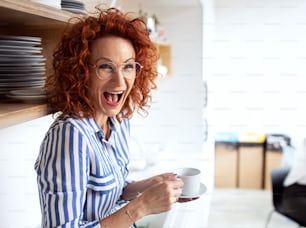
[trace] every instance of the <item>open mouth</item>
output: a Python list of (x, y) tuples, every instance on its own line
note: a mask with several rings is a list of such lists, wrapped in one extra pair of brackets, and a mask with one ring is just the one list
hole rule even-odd
[(108, 104), (112, 104), (113, 105), (119, 103), (119, 101), (120, 101), (123, 94), (123, 91), (119, 91), (117, 92), (104, 92), (104, 94), (103, 94), (105, 99)]

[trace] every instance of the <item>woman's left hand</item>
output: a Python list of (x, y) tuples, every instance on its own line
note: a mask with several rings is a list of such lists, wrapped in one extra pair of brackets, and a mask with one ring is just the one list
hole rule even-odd
[(123, 192), (122, 197), (123, 199), (127, 200), (131, 200), (136, 198), (137, 196), (148, 188), (152, 186), (161, 182), (172, 180), (174, 180), (176, 179), (176, 175), (172, 173), (164, 173), (142, 180), (133, 182), (127, 185)]

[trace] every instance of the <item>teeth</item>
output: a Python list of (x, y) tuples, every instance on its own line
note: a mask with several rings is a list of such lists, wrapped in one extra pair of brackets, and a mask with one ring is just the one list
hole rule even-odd
[(110, 94), (114, 94), (119, 95), (123, 93), (123, 91), (116, 91), (114, 92), (109, 92)]

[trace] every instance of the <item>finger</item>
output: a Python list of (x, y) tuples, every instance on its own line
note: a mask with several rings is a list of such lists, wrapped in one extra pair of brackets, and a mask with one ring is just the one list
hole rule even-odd
[(168, 180), (175, 181), (177, 179), (177, 175), (173, 173), (166, 173), (163, 175), (164, 179), (164, 180)]
[(184, 184), (184, 183), (181, 179), (177, 179), (174, 181), (172, 181), (173, 187), (176, 189), (181, 188), (179, 189), (183, 188)]
[(182, 188), (176, 188), (174, 189), (173, 189), (172, 193), (172, 197), (175, 197), (177, 202), (180, 197), (182, 193)]
[(171, 197), (171, 203), (173, 204), (177, 202), (178, 198), (176, 197)]
[(177, 197), (179, 198), (181, 196), (182, 192), (182, 188), (179, 188), (175, 191), (177, 191)]
[(156, 184), (161, 182), (166, 181), (171, 179), (170, 177), (174, 175), (171, 173), (162, 173), (164, 174), (160, 174), (156, 176), (154, 176), (150, 178), (153, 182), (154, 183)]

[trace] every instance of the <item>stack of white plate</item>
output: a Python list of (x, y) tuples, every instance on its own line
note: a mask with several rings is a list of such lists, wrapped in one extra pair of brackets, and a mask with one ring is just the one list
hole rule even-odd
[(46, 96), (44, 90), (41, 88), (33, 88), (31, 89), (23, 89), (13, 90), (9, 91), (7, 95), (6, 96), (14, 100), (18, 100), (22, 101), (26, 103), (39, 103), (46, 102)]
[(61, 3), (61, 5), (62, 9), (73, 13), (82, 14), (86, 14), (84, 4), (83, 2), (76, 0), (62, 0)]
[[(40, 37), (18, 36), (0, 36), (0, 97), (1, 101), (6, 100), (11, 91), (22, 90), (28, 89), (29, 90), (39, 88), (40, 90), (43, 88), (45, 81), (45, 59), (42, 54), (41, 39)], [(22, 100), (19, 96), (18, 100)]]

